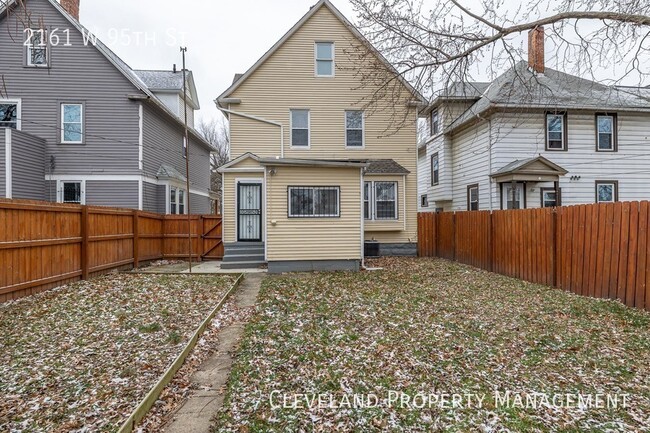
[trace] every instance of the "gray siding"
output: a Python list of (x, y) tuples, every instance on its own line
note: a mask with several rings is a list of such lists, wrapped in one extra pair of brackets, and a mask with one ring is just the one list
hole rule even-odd
[[(144, 108), (144, 171), (147, 176), (155, 177), (162, 163), (170, 165), (182, 174), (186, 172), (185, 161), (182, 155), (183, 129), (172, 122), (157, 108), (146, 104)], [(208, 192), (210, 185), (210, 164), (209, 151), (194, 140), (190, 138), (190, 177), (192, 189)]]
[(6, 188), (5, 179), (6, 174), (5, 159), (6, 156), (5, 151), (5, 128), (0, 128), (0, 198), (4, 198), (6, 195)]
[(86, 182), (86, 205), (94, 205), (127, 208), (138, 209), (138, 181), (89, 181)]
[[(82, 36), (47, 0), (25, 0), (33, 22), (43, 21), (49, 28), (70, 29), (70, 46), (51, 46), (50, 68), (36, 68), (24, 67), (25, 51), (22, 31), (16, 36), (16, 29), (23, 28), (16, 23), (16, 13), (0, 21), (0, 70), (4, 75), (9, 99), (22, 98), (22, 130), (46, 139), (48, 153), (56, 157), (56, 168), (53, 174), (138, 174), (139, 117), (138, 103), (129, 100), (125, 95), (135, 93), (137, 89), (91, 44), (85, 45)], [(85, 145), (60, 145), (59, 114), (61, 102), (83, 102), (85, 106)]]
[(190, 194), (190, 201), (191, 213), (196, 214), (211, 214), (211, 209), (210, 198), (208, 197), (198, 195), (194, 194)]
[(166, 189), (164, 185), (159, 185), (147, 182), (143, 182), (143, 210), (145, 211), (164, 214), (166, 211), (166, 204), (165, 200), (166, 196)]
[(11, 135), (12, 163), (12, 198), (16, 199), (45, 200), (45, 140), (25, 133), (20, 131), (12, 131)]

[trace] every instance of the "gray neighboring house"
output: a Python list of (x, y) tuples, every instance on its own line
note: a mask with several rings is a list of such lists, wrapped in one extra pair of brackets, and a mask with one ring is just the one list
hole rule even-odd
[[(24, 0), (25, 7), (31, 15), (33, 34), (31, 46), (23, 43), (30, 33), (23, 34), (22, 11), (14, 2), (0, 11), (0, 89), (0, 197), (132, 208), (161, 213), (184, 213), (188, 212), (184, 154), (188, 148), (190, 157), (190, 194), (192, 213), (211, 213), (216, 196), (210, 190), (210, 152), (214, 149), (191, 127), (189, 146), (184, 146), (183, 110), (187, 110), (189, 125), (193, 125), (194, 111), (200, 108), (192, 74), (188, 74), (188, 99), (184, 104), (182, 71), (134, 71), (100, 41), (93, 42), (88, 32), (78, 21), (79, 0), (62, 0), (63, 6), (54, 0)], [(45, 46), (39, 44), (42, 25), (46, 30)]]

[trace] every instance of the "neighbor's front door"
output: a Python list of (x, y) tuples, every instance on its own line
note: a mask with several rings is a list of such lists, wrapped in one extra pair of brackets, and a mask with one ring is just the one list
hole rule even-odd
[(502, 209), (525, 209), (524, 197), (525, 199), (524, 188), (524, 183), (514, 183), (514, 187), (512, 183), (504, 183), (502, 190)]
[(238, 204), (237, 220), (238, 226), (238, 241), (252, 242), (254, 241), (258, 242), (262, 241), (262, 185), (258, 183), (239, 183), (237, 192)]

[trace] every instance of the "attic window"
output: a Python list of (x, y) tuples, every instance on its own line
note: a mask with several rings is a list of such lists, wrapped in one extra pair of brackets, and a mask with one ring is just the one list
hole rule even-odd
[(315, 75), (319, 77), (334, 77), (334, 42), (315, 42)]
[(46, 30), (40, 29), (41, 30), (35, 29), (36, 30), (28, 29), (26, 32), (27, 40), (25, 45), (27, 50), (27, 66), (38, 67), (44, 67), (48, 66), (48, 49), (47, 42), (48, 36)]

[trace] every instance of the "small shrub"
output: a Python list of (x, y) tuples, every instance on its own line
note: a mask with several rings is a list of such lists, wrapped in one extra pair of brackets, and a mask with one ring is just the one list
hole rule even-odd
[(179, 344), (182, 338), (180, 334), (175, 331), (173, 331), (169, 333), (167, 341), (172, 344)]

